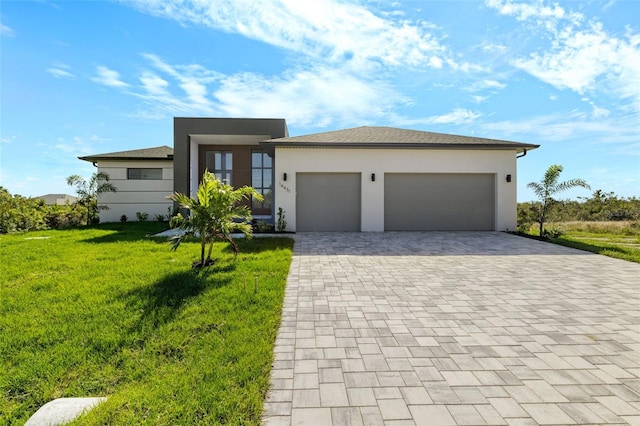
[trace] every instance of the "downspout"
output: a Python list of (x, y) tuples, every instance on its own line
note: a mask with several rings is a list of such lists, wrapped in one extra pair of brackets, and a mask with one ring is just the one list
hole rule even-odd
[(527, 155), (527, 149), (524, 149), (522, 154), (521, 155), (517, 155), (516, 158), (521, 158)]

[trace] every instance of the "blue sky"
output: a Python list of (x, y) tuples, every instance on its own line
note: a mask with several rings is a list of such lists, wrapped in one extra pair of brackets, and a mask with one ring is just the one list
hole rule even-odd
[[(291, 136), (368, 125), (390, 126), (533, 143), (543, 145), (518, 161), (518, 199), (523, 202), (534, 198), (525, 183), (539, 180), (549, 164), (563, 164), (563, 178), (583, 177), (592, 187), (624, 196), (640, 196), (640, 1), (430, 1), (240, 0), (232, 1), (0, 1), (0, 185), (12, 192), (32, 197), (48, 193), (74, 193), (64, 180), (71, 174), (91, 175), (95, 168), (77, 156), (172, 144), (172, 116), (255, 117), (286, 118)], [(564, 192), (564, 198), (590, 195), (587, 190)]]

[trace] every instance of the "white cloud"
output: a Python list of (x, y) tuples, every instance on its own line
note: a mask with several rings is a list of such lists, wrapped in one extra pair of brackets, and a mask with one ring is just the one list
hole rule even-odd
[(148, 95), (153, 96), (166, 96), (170, 95), (167, 89), (169, 85), (169, 83), (154, 73), (148, 71), (144, 71), (141, 77), (139, 78), (142, 84), (144, 89)]
[(424, 124), (460, 125), (473, 123), (482, 116), (482, 114), (468, 109), (457, 108), (448, 113), (440, 115), (414, 119), (395, 116), (393, 120), (395, 125), (404, 126), (412, 126)]
[[(393, 90), (385, 81), (354, 71), (346, 65), (330, 67), (318, 64), (290, 69), (275, 77), (250, 72), (227, 75), (192, 64), (170, 64), (154, 54), (146, 53), (141, 56), (147, 61), (148, 67), (142, 71), (138, 78), (139, 84), (126, 84), (126, 92), (142, 101), (133, 116), (151, 119), (163, 119), (168, 116), (185, 115), (205, 115), (259, 117), (269, 116), (285, 117), (290, 124), (300, 126), (324, 127), (333, 124), (368, 123), (381, 117), (398, 106), (408, 102), (407, 98)], [(119, 81), (119, 73), (110, 69), (111, 76)]]
[(472, 92), (475, 92), (485, 90), (499, 90), (504, 89), (507, 85), (498, 81), (491, 79), (484, 79), (473, 82), (467, 89)]
[[(515, 66), (560, 89), (570, 89), (578, 93), (593, 90), (598, 78), (602, 76), (633, 77), (625, 74), (640, 72), (640, 50), (627, 41), (615, 38), (604, 32), (602, 25), (598, 23), (583, 31), (577, 31), (572, 28), (568, 28), (558, 33), (551, 49), (540, 53), (534, 53), (528, 58), (519, 58), (514, 61)], [(637, 86), (638, 94), (640, 94), (640, 86)]]
[[(538, 141), (560, 142), (575, 141), (585, 144), (622, 144), (637, 143), (637, 130), (636, 118), (633, 114), (615, 117), (603, 116), (595, 121), (592, 114), (576, 111), (569, 111), (541, 116), (537, 116), (521, 120), (506, 120), (494, 122), (486, 122), (479, 125), (482, 129), (499, 137), (517, 140), (526, 137), (533, 137)], [(640, 151), (636, 154), (640, 155)]]
[(594, 104), (592, 104), (593, 109), (592, 110), (592, 117), (596, 119), (609, 117), (608, 116), (610, 115), (610, 111), (608, 109), (600, 107)]
[(487, 0), (486, 3), (489, 7), (496, 9), (501, 15), (513, 16), (520, 21), (526, 21), (532, 19), (539, 21), (537, 22), (551, 23), (555, 20), (565, 19), (575, 23), (581, 22), (584, 18), (583, 14), (568, 12), (557, 4), (550, 6), (545, 6), (543, 0), (535, 0), (531, 2), (519, 3), (508, 0)]
[(8, 26), (2, 23), (0, 23), (0, 35), (10, 37), (14, 37), (15, 35), (15, 30)]
[(54, 77), (57, 78), (75, 78), (75, 75), (69, 71), (71, 67), (69, 67), (64, 64), (60, 64), (58, 63), (47, 69), (46, 71)]
[(473, 122), (483, 115), (480, 113), (465, 109), (458, 108), (446, 114), (432, 117), (427, 120), (428, 123), (439, 124), (467, 124)]
[(396, 105), (407, 100), (382, 82), (366, 80), (339, 69), (317, 67), (309, 69), (289, 71), (279, 78), (267, 78), (260, 75), (248, 73), (227, 77), (222, 82), (219, 89), (214, 92), (214, 96), (219, 102), (219, 108), (227, 115), (257, 117), (265, 116), (286, 117), (288, 123), (297, 126), (325, 127), (332, 124), (349, 123), (365, 123), (383, 117)]
[(330, 62), (341, 62), (348, 60), (357, 66), (366, 68), (378, 62), (387, 66), (427, 66), (441, 68), (448, 53), (432, 33), (433, 27), (425, 22), (408, 20), (393, 14), (385, 16), (377, 15), (361, 5), (330, 0), (316, 0), (312, 2), (293, 0), (240, 0), (232, 1), (139, 0), (124, 2), (131, 6), (149, 14), (177, 20), (184, 25), (191, 24), (204, 26), (240, 35), (313, 58)]
[(110, 69), (104, 66), (97, 66), (96, 69), (97, 73), (96, 77), (92, 78), (92, 81), (111, 87), (118, 88), (122, 88), (127, 87), (130, 85), (120, 80), (120, 74), (116, 71)]
[(602, 94), (607, 97), (612, 94), (622, 100), (621, 109), (631, 108), (640, 115), (640, 34), (628, 27), (625, 36), (617, 36), (606, 32), (602, 24), (596, 20), (588, 20), (580, 13), (567, 11), (556, 4), (547, 7), (539, 0), (532, 3), (515, 3), (509, 0), (487, 0), (487, 5), (495, 9), (501, 14), (515, 17), (522, 21), (532, 20), (535, 24), (544, 28), (550, 39), (550, 44), (525, 57), (517, 57), (511, 62), (514, 66), (559, 89), (568, 89), (580, 94), (589, 92)]
[(485, 42), (479, 46), (482, 51), (486, 53), (503, 53), (509, 49), (504, 45)]
[[(41, 144), (44, 153), (53, 156), (60, 158), (60, 154), (46, 152), (51, 148), (63, 153), (62, 158), (66, 158), (73, 159), (74, 163), (77, 156), (93, 154), (97, 151), (96, 147), (98, 144), (106, 142), (108, 140), (94, 134), (88, 134), (90, 135), (74, 136), (65, 138), (61, 137), (56, 138), (55, 143), (47, 143)], [(66, 155), (71, 153), (71, 156)]]

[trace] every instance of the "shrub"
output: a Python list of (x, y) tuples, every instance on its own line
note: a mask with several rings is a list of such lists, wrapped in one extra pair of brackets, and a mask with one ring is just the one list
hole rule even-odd
[(279, 232), (283, 232), (286, 230), (287, 224), (286, 220), (285, 219), (285, 212), (280, 206), (278, 209), (277, 217), (278, 215), (277, 224), (277, 229)]
[(60, 229), (79, 226), (83, 224), (86, 218), (86, 210), (84, 207), (77, 205), (53, 205), (44, 207), (45, 215), (45, 221), (48, 228), (55, 229)]
[(259, 233), (269, 233), (274, 231), (274, 225), (265, 221), (261, 221), (259, 220), (254, 222), (252, 225), (253, 231)]
[(120, 222), (127, 222), (128, 218), (127, 216), (123, 214), (120, 218)]
[(559, 228), (554, 226), (550, 229), (544, 229), (542, 235), (543, 238), (548, 238), (546, 239), (555, 238), (553, 239), (558, 238), (565, 233), (564, 232), (561, 228)]
[(138, 221), (143, 222), (148, 220), (149, 216), (150, 215), (146, 212), (136, 212), (136, 217)]
[(155, 214), (155, 220), (158, 222), (165, 222), (167, 220), (165, 216), (161, 214), (157, 214), (156, 216)]

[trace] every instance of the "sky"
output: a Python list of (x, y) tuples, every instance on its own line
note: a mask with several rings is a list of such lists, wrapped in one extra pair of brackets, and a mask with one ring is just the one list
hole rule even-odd
[[(88, 177), (96, 170), (90, 163), (79, 160), (79, 156), (173, 144), (173, 117), (240, 117), (285, 118), (292, 136), (363, 126), (387, 126), (539, 144), (539, 148), (518, 159), (518, 201), (528, 201), (536, 198), (526, 184), (540, 179), (552, 163), (565, 167), (560, 179), (583, 178), (595, 189), (625, 197), (640, 196), (640, 0), (550, 1), (473, 0), (459, 1), (417, 1), (258, 0), (18, 1), (0, 0), (0, 186), (24, 196), (74, 192), (65, 179), (73, 173)], [(592, 191), (577, 189), (562, 193), (560, 198), (588, 197)]]

